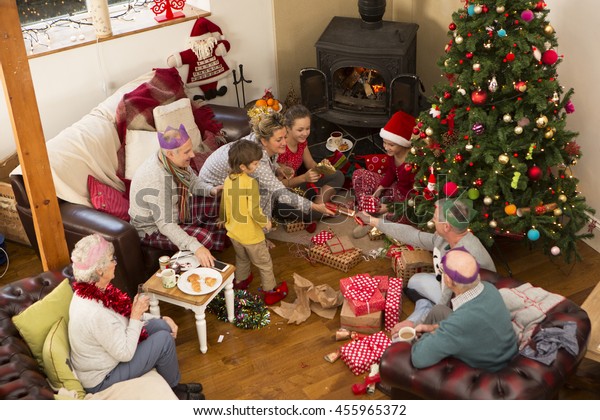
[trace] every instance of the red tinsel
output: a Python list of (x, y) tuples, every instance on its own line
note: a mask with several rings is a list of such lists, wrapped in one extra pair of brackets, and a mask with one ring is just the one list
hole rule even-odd
[(565, 145), (565, 151), (571, 156), (578, 156), (580, 153), (580, 147), (575, 141), (571, 141)]
[[(112, 285), (113, 284), (109, 284), (104, 291), (101, 290), (93, 284), (82, 282), (74, 282), (72, 286), (75, 294), (85, 299), (95, 300), (99, 302), (105, 307), (127, 318), (129, 318), (131, 314), (131, 309), (132, 305), (131, 300), (128, 295)], [(147, 330), (143, 327), (140, 336), (139, 342), (145, 340), (148, 336)]]

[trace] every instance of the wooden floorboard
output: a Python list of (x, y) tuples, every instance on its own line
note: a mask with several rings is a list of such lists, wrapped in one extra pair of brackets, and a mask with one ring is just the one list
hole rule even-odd
[[(322, 318), (313, 313), (308, 320), (298, 325), (290, 324), (272, 311), (270, 325), (258, 330), (244, 330), (217, 319), (216, 314), (206, 314), (207, 325), (208, 353), (200, 354), (193, 313), (165, 303), (161, 303), (162, 314), (172, 316), (180, 326), (177, 345), (183, 381), (200, 381), (204, 385), (206, 397), (210, 399), (231, 400), (253, 399), (264, 400), (300, 399), (305, 400), (357, 400), (388, 399), (379, 390), (372, 395), (355, 396), (351, 391), (351, 385), (364, 381), (364, 375), (354, 376), (341, 360), (332, 364), (325, 361), (323, 356), (338, 349), (343, 342), (335, 342), (334, 335), (339, 325), (339, 310), (333, 320)], [(600, 254), (581, 241), (578, 248), (583, 260), (574, 264), (566, 264), (560, 258), (545, 256), (536, 248), (532, 249), (519, 242), (500, 240), (495, 258), (500, 273), (507, 274), (506, 261), (514, 277), (563, 295), (581, 304), (597, 283), (600, 264)], [(291, 287), (287, 302), (294, 302), (296, 295), (292, 285), (292, 274), (297, 273), (316, 284), (327, 284), (338, 290), (340, 277), (363, 272), (386, 275), (393, 275), (389, 258), (363, 261), (346, 274), (320, 264), (313, 265), (296, 254), (297, 248), (278, 241), (272, 255), (278, 280), (287, 280)], [(600, 399), (600, 365), (585, 360), (574, 379), (560, 391), (560, 399)], [(10, 257), (10, 265), (7, 272), (0, 280), (0, 285), (41, 272), (41, 263), (31, 248), (6, 241), (6, 247)], [(412, 312), (414, 305), (409, 299), (403, 299), (402, 318)], [(234, 262), (232, 248), (217, 255), (220, 260)], [(254, 293), (260, 285), (256, 279), (249, 289)]]

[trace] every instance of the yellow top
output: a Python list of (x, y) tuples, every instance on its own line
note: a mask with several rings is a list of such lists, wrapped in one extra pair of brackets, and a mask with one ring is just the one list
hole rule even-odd
[(260, 207), (260, 197), (259, 193), (258, 182), (243, 172), (242, 174), (231, 174), (225, 179), (222, 193), (220, 213), (229, 237), (244, 245), (249, 245), (256, 244), (265, 240), (265, 235), (262, 228), (266, 226), (268, 219), (263, 213)]

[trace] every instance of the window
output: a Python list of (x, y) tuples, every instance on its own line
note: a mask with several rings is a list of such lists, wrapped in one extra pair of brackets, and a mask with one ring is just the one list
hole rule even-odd
[[(26, 25), (44, 20), (55, 19), (62, 17), (69, 17), (87, 11), (86, 0), (17, 0), (17, 6), (19, 13), (21, 25)], [(128, 0), (107, 0), (109, 6), (121, 3), (128, 3)], [(143, 4), (147, 1), (139, 0), (135, 3)]]

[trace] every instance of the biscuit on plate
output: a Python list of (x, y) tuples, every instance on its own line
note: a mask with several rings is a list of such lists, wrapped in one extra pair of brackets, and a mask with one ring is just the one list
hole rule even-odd
[(212, 287), (216, 284), (217, 280), (216, 278), (212, 277), (206, 277), (205, 279), (205, 283), (208, 287)]
[(200, 281), (200, 276), (198, 274), (194, 273), (187, 277), (188, 282), (192, 283), (196, 281)]

